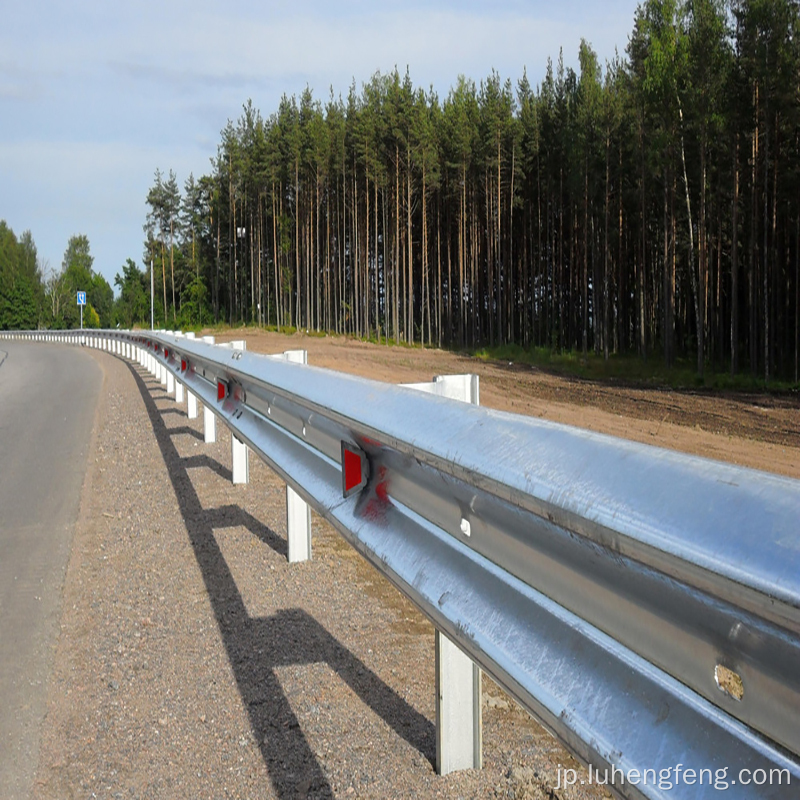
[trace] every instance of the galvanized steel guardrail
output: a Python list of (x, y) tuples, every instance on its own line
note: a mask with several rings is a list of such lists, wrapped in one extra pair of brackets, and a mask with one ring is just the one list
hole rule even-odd
[[(91, 343), (104, 341), (126, 356), (143, 351), (174, 376), (423, 611), (441, 631), (578, 755), (626, 797), (709, 797), (724, 788), (729, 797), (800, 797), (800, 481), (530, 418), (477, 407), (399, 387), (217, 346), (168, 332), (27, 333), (23, 336)], [(363, 478), (348, 489), (345, 459), (362, 458)]]

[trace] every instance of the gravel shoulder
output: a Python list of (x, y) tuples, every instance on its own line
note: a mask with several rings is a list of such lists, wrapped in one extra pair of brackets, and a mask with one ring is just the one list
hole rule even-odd
[[(285, 487), (259, 460), (251, 458), (249, 485), (230, 484), (230, 434), (219, 424), (217, 444), (202, 443), (202, 417), (191, 421), (148, 374), (108, 354), (91, 351), (106, 376), (65, 586), (60, 636), (49, 692), (33, 798), (255, 798), (354, 797), (572, 798), (608, 796), (600, 788), (555, 789), (557, 766), (577, 766), (563, 748), (497, 687), (484, 677), (484, 770), (435, 775), (433, 629), (419, 613), (315, 515), (312, 562), (290, 565), (286, 562)], [(800, 477), (800, 451), (789, 442), (768, 441), (701, 430), (651, 415), (640, 417), (573, 402), (555, 403), (542, 395), (559, 387), (549, 377), (505, 375), (512, 383), (492, 384), (493, 376), (506, 373), (499, 365), (480, 365), (482, 403), (627, 434), (632, 438), (719, 456)], [(427, 380), (436, 373), (475, 371), (475, 362), (435, 351), (416, 352), (322, 339), (248, 335), (248, 348), (270, 352), (306, 346), (310, 362), (351, 372), (354, 364), (376, 378), (397, 381)], [(796, 421), (797, 408), (779, 412)]]

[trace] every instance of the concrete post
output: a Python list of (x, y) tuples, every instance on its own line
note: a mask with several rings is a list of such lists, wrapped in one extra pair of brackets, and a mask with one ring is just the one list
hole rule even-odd
[[(436, 769), (438, 774), (444, 775), (457, 770), (482, 768), (482, 718), (481, 669), (438, 629), (435, 632), (436, 719)], [(453, 399), (479, 405), (479, 376), (467, 375), (436, 376), (431, 383), (410, 384), (406, 386)]]
[(171, 395), (175, 390), (175, 381), (173, 373), (165, 366), (166, 376), (166, 381), (167, 393)]
[(197, 398), (192, 392), (187, 390), (187, 417), (190, 419), (194, 419), (198, 417), (198, 405)]
[(178, 404), (182, 404), (184, 401), (184, 385), (177, 378), (175, 381), (175, 402)]

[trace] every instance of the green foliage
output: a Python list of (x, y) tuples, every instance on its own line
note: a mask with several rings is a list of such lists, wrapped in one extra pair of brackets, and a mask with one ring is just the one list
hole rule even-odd
[(133, 260), (128, 258), (122, 269), (122, 274), (118, 273), (115, 277), (115, 285), (119, 288), (120, 294), (115, 304), (114, 311), (114, 322), (119, 323), (121, 327), (130, 329), (137, 325), (149, 325), (150, 312), (149, 291), (149, 277), (139, 269)]
[(84, 328), (97, 329), (101, 327), (101, 319), (97, 311), (91, 304), (87, 304), (84, 309), (83, 316), (83, 324)]
[(0, 330), (36, 329), (42, 316), (43, 289), (35, 244), (29, 231), (24, 232), (18, 240), (5, 221), (0, 220)]
[(202, 278), (196, 276), (183, 291), (179, 321), (181, 329), (189, 329), (198, 330), (212, 320), (207, 300), (207, 289)]
[(85, 291), (87, 295), (87, 305), (84, 309), (84, 326), (87, 326), (87, 316), (90, 306), (92, 310), (92, 321), (97, 317), (97, 327), (110, 327), (113, 319), (113, 291), (103, 276), (93, 270), (94, 259), (91, 254), (89, 239), (84, 235), (75, 235), (70, 238), (63, 258), (61, 272), (51, 275), (46, 288), (46, 302), (49, 307), (49, 325), (54, 328), (77, 328), (80, 324), (80, 309), (77, 303), (77, 291)]

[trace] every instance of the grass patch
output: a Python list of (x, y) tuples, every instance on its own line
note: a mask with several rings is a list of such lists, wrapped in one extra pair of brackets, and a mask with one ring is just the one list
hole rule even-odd
[(513, 344), (478, 349), (470, 353), (483, 361), (493, 360), (527, 364), (555, 374), (603, 382), (612, 382), (651, 387), (667, 387), (677, 389), (704, 389), (716, 391), (761, 392), (781, 392), (798, 391), (800, 385), (788, 381), (772, 380), (766, 385), (763, 379), (740, 373), (732, 376), (726, 371), (715, 371), (708, 365), (702, 378), (697, 375), (695, 360), (678, 358), (672, 367), (667, 367), (662, 359), (654, 356), (644, 359), (634, 355), (611, 354), (607, 360), (592, 352), (585, 355), (580, 351), (554, 351), (544, 347), (525, 348)]

